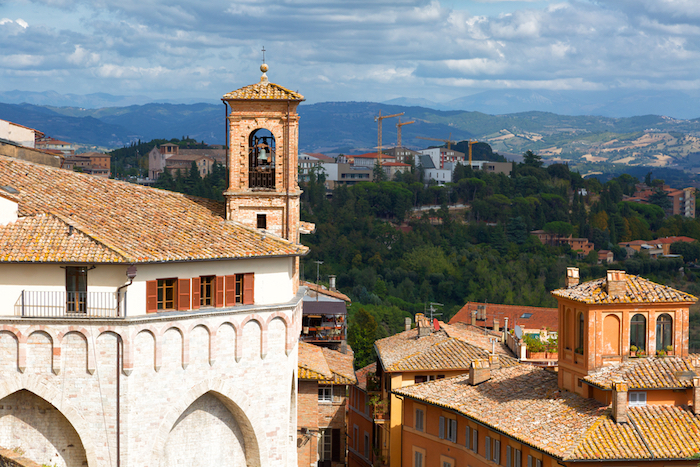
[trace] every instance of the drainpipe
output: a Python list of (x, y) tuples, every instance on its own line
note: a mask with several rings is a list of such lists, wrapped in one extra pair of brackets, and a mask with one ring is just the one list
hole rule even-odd
[[(116, 467), (120, 467), (120, 456), (121, 458), (120, 441), (121, 436), (120, 429), (120, 379), (122, 354), (121, 350), (122, 342), (121, 336), (117, 335), (116, 352)], [(135, 270), (135, 266), (133, 266)]]
[[(121, 286), (117, 289), (117, 317), (121, 316), (120, 315), (120, 294), (121, 290), (133, 284), (133, 280), (136, 276), (137, 270), (136, 266), (132, 264), (127, 269), (126, 275), (130, 282)], [(126, 315), (126, 300), (125, 302), (124, 311)]]
[[(289, 210), (289, 195), (290, 176), (289, 172), (290, 166), (289, 156), (290, 158), (289, 141), (289, 137), (290, 133), (289, 129), (290, 125), (290, 120), (289, 99), (287, 102), (287, 107), (285, 131), (285, 167), (286, 193), (286, 240), (293, 241), (290, 237), (290, 230), (289, 221), (290, 217)], [(294, 240), (294, 243), (297, 243), (297, 240)]]

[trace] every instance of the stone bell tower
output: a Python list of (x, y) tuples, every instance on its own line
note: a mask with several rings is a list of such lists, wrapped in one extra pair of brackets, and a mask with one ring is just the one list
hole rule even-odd
[(270, 82), (266, 74), (268, 66), (264, 63), (260, 68), (263, 73), (259, 82), (225, 94), (222, 99), (230, 108), (228, 115), (229, 148), (228, 153), (229, 186), (225, 192), (227, 220), (234, 220), (253, 228), (262, 229), (296, 243), (299, 241), (300, 201), (301, 191), (297, 183), (298, 159), (298, 123), (297, 106), (305, 99), (302, 95)]

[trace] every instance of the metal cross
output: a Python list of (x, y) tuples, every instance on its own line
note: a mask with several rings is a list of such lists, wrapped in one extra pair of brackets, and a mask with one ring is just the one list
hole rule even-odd
[(265, 53), (266, 51), (263, 45), (262, 51), (263, 55), (263, 59), (262, 60), (264, 64), (265, 62)]

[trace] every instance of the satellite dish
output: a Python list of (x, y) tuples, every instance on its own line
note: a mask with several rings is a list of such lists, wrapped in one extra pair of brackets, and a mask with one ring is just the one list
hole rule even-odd
[(521, 339), (523, 336), (523, 332), (520, 326), (519, 325), (515, 325), (514, 331), (517, 338)]

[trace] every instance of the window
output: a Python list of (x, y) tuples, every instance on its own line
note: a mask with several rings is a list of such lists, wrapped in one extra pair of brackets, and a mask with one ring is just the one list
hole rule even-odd
[(533, 459), (531, 455), (528, 455), (527, 463), (527, 467), (534, 467), (533, 464)]
[(542, 460), (540, 459), (536, 459), (535, 465), (537, 466), (535, 467), (542, 467)]
[(506, 453), (506, 467), (513, 467), (512, 462), (513, 461), (512, 456), (512, 448), (511, 446), (507, 446)]
[(370, 454), (370, 439), (369, 434), (368, 432), (364, 432), (364, 457), (369, 460)]
[(485, 438), (485, 455), (486, 459), (491, 459), (491, 438), (487, 436)]
[(321, 402), (328, 403), (332, 402), (332, 387), (330, 386), (319, 386), (318, 391), (318, 402)]
[(470, 430), (471, 430), (469, 426), (466, 427), (465, 448), (470, 449)]
[(267, 221), (266, 214), (257, 214), (257, 228), (260, 229), (267, 229)]
[(321, 437), (318, 443), (318, 453), (320, 461), (331, 461), (332, 453), (332, 429), (326, 429), (321, 431)]
[(495, 463), (500, 464), (500, 440), (494, 440), (493, 443), (493, 454), (492, 459)]
[(644, 315), (640, 314), (636, 314), (631, 318), (630, 329), (630, 346), (634, 346), (641, 350), (646, 350), (646, 319)]
[(66, 311), (70, 313), (86, 313), (87, 309), (87, 267), (66, 267)]
[(356, 424), (353, 427), (353, 448), (356, 450), (360, 449), (359, 448), (359, 428)]
[(476, 429), (472, 429), (472, 451), (476, 453), (478, 453), (478, 430)]
[(666, 350), (667, 347), (673, 345), (672, 335), (673, 321), (669, 314), (664, 313), (660, 315), (657, 319), (656, 332), (656, 350)]
[(414, 462), (413, 466), (416, 467), (423, 467), (423, 453), (419, 451), (414, 451)]
[(452, 442), (456, 442), (457, 438), (457, 420), (453, 419), (448, 419), (447, 422), (447, 439)]
[(629, 400), (629, 407), (642, 406), (646, 406), (646, 402), (647, 396), (646, 392), (629, 392), (628, 396)]
[(175, 302), (177, 294), (177, 279), (171, 278), (169, 279), (159, 279), (157, 282), (157, 309), (161, 310), (176, 309)]
[(579, 354), (583, 355), (584, 339), (584, 316), (582, 312), (579, 312), (578, 317), (577, 323), (576, 346), (575, 352)]
[(415, 429), (419, 431), (424, 431), (424, 411), (421, 409), (416, 409), (415, 412)]
[(215, 300), (215, 294), (216, 276), (201, 276), (200, 279), (200, 306), (214, 306)]
[(522, 450), (514, 449), (514, 466), (512, 467), (522, 467), (522, 455), (521, 451)]

